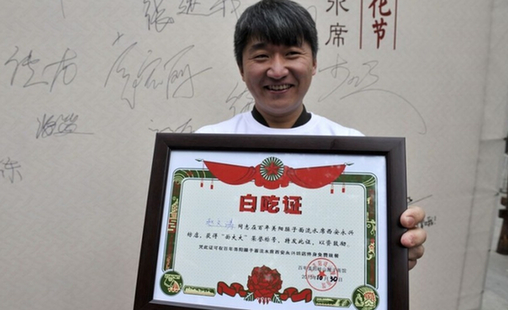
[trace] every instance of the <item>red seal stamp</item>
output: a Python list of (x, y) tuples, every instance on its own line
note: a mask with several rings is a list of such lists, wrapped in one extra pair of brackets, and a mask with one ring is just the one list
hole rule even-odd
[(338, 269), (334, 263), (330, 260), (325, 258), (316, 258), (310, 262), (306, 268), (305, 273), (305, 277), (309, 285), (314, 289), (318, 291), (326, 291), (330, 290), (337, 284), (339, 277), (339, 273)]

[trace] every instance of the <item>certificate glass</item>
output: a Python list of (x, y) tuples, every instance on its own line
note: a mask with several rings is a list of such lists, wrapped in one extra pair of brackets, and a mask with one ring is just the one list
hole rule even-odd
[(407, 309), (407, 252), (397, 243), (403, 231), (399, 226), (398, 219), (405, 207), (405, 172), (403, 139), (272, 136), (158, 134), (156, 143), (134, 309)]

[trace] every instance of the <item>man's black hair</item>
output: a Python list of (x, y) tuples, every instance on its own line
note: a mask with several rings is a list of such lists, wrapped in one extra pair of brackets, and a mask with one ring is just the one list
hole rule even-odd
[(236, 60), (239, 67), (242, 68), (243, 51), (251, 39), (258, 39), (275, 45), (300, 46), (305, 42), (310, 45), (314, 59), (316, 58), (318, 49), (318, 42), (316, 26), (314, 21), (308, 11), (300, 5), (291, 0), (262, 0), (257, 3), (247, 8), (240, 17), (236, 25), (234, 37), (234, 51)]

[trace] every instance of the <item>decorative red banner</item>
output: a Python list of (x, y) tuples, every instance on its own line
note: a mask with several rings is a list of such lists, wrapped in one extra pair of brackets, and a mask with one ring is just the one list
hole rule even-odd
[(338, 178), (343, 172), (347, 164), (301, 168), (294, 168), (286, 166), (277, 158), (273, 157), (269, 157), (255, 167), (243, 166), (220, 163), (203, 160), (210, 172), (222, 182), (232, 185), (240, 185), (254, 180), (256, 186), (271, 189), (276, 189), (280, 187), (287, 187), (291, 181), (301, 187), (312, 189), (320, 188), (329, 184)]

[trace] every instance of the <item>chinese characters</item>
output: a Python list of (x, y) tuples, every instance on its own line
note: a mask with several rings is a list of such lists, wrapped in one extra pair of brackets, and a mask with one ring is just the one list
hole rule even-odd
[(324, 45), (340, 47), (349, 44), (350, 41), (356, 41), (356, 35), (359, 39), (359, 48), (362, 49), (368, 46), (372, 46), (378, 49), (391, 46), (396, 50), (398, 0), (362, 0), (359, 2), (355, 2), (347, 0), (327, 0), (328, 4), (325, 13), (329, 15), (333, 15), (338, 22), (329, 24), (328, 29), (328, 38)]
[(437, 217), (435, 216), (427, 216), (425, 220), (419, 223), (421, 224), (417, 225), (422, 228), (427, 228), (436, 225), (437, 219)]
[(178, 15), (183, 14), (188, 15), (207, 16), (211, 16), (218, 13), (222, 13), (223, 18), (228, 14), (234, 14), (237, 19), (238, 17), (238, 10), (241, 4), (241, 0), (216, 0), (213, 5), (203, 4), (196, 0), (181, 0), (178, 9)]
[[(392, 12), (390, 8), (388, 0), (372, 0), (368, 8), (372, 11), (372, 21), (373, 19), (372, 27), (373, 31), (376, 36), (377, 40), (376, 47), (379, 49), (381, 42), (385, 37), (388, 26), (394, 26), (388, 24), (388, 18), (392, 17)], [(389, 2), (394, 2), (393, 0)]]
[(27, 56), (23, 57), (25, 54), (19, 56), (19, 47), (16, 46), (14, 54), (4, 63), (5, 66), (10, 65), (13, 69), (13, 73), (11, 77), (10, 85), (13, 86), (18, 79), (20, 83), (25, 88), (37, 85), (42, 85), (49, 86), (49, 92), (52, 92), (57, 81), (64, 85), (68, 85), (72, 83), (76, 77), (78, 72), (78, 68), (76, 63), (77, 53), (71, 49), (67, 48), (63, 54), (61, 60), (48, 64), (42, 68), (41, 59), (35, 57), (33, 50), (30, 50)]
[[(328, 44), (334, 45), (338, 47), (345, 45), (345, 39), (344, 34), (348, 33), (347, 25), (341, 24), (339, 20), (336, 24), (330, 25), (329, 32), (329, 37), (325, 45), (330, 45)], [(349, 9), (345, 7), (346, 0), (327, 0), (330, 5), (326, 11), (327, 13), (331, 13), (338, 17), (339, 17), (339, 12), (344, 13), (349, 12)]]
[[(232, 219), (226, 220), (208, 218), (205, 223), (206, 229), (189, 231), (186, 232), (186, 237), (190, 239), (199, 240), (199, 250), (226, 251), (252, 253), (290, 255), (294, 256), (325, 257), (333, 257), (338, 258), (339, 254), (336, 252), (340, 249), (346, 249), (350, 247), (352, 238), (356, 235), (353, 229), (334, 227), (336, 228), (292, 226), (246, 223), (234, 223)], [(265, 249), (262, 247), (270, 245), (277, 245), (278, 250), (273, 250)], [(287, 251), (279, 249), (280, 245), (290, 246), (292, 249)], [(213, 241), (213, 243), (207, 243), (207, 241)]]
[[(282, 198), (274, 195), (257, 197), (250, 194), (248, 194), (240, 197), (240, 212), (250, 212), (255, 213), (258, 209), (258, 197), (259, 199), (259, 212), (278, 213), (280, 212), (279, 203)], [(302, 197), (300, 196), (283, 196), (282, 199), (283, 208), (283, 212), (287, 214), (302, 214), (302, 211), (300, 210)]]
[(11, 183), (22, 181), (23, 178), (21, 173), (20, 170), (22, 168), (19, 162), (11, 159), (10, 157), (6, 157), (8, 158), (0, 159), (0, 175), (2, 179), (6, 180)]

